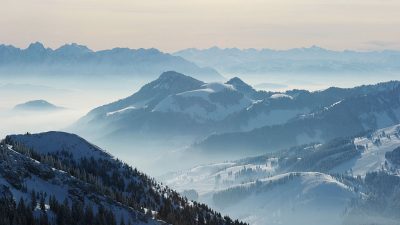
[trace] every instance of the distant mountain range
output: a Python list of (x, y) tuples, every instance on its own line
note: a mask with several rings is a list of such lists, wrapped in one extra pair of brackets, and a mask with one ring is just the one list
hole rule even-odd
[(76, 75), (124, 75), (148, 77), (153, 78), (160, 73), (171, 70), (179, 71), (204, 80), (223, 80), (224, 78), (211, 68), (200, 67), (178, 56), (174, 56), (170, 54), (161, 52), (156, 49), (140, 49), (116, 48), (109, 50), (94, 51), (85, 46), (73, 43), (64, 45), (57, 49), (46, 48), (41, 42), (31, 43), (27, 49), (22, 49), (9, 45), (0, 45), (0, 74), (4, 75), (11, 74), (26, 74), (30, 75), (35, 74), (42, 74), (55, 75), (64, 74), (69, 76)]
[(223, 83), (206, 83), (182, 74), (170, 71), (162, 74), (158, 79), (144, 86), (136, 93), (126, 98), (94, 109), (72, 126), (71, 130), (101, 142), (134, 143), (146, 146), (150, 145), (156, 149), (168, 150), (185, 148), (192, 153), (200, 153), (222, 159), (232, 159), (316, 141), (324, 142), (339, 137), (356, 135), (360, 133), (400, 123), (400, 81), (395, 81), (351, 88), (331, 88), (321, 91), (292, 90), (284, 92), (275, 92), (257, 91), (237, 77)]
[(380, 51), (360, 52), (347, 50), (345, 51), (334, 51), (321, 48), (316, 46), (307, 48), (298, 48), (286, 50), (259, 49), (249, 49), (227, 48), (223, 49), (216, 47), (202, 50), (193, 48), (187, 49), (173, 53), (177, 56), (180, 56), (201, 66), (206, 66), (214, 68), (224, 74), (238, 74), (242, 75), (257, 74), (290, 73), (303, 73), (307, 74), (314, 73), (321, 74), (332, 73), (341, 74), (348, 73), (360, 75), (367, 73), (400, 73), (400, 51)]
[(136, 169), (122, 162), (103, 150), (76, 135), (62, 132), (48, 132), (37, 134), (9, 135), (0, 142), (0, 212), (2, 224), (42, 224), (46, 225), (61, 224), (102, 224), (106, 225), (129, 224), (139, 224), (160, 225), (165, 224), (188, 225), (197, 224), (200, 220), (203, 224), (224, 225), (246, 225), (238, 221), (234, 221), (212, 210), (205, 205), (189, 201), (174, 191), (164, 186)]

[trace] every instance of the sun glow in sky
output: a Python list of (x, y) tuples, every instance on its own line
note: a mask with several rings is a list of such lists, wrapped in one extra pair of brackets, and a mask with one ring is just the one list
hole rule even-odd
[(58, 0), (0, 0), (0, 43), (11, 44), (24, 48), (33, 41), (39, 41), (50, 47), (55, 48), (65, 43), (75, 42), (87, 45), (95, 50), (115, 47), (146, 48), (154, 47), (169, 52), (191, 47), (206, 48), (213, 46), (247, 48), (266, 48), (283, 49), (315, 45), (338, 50), (348, 49), (365, 50), (400, 49), (400, 0), (227, 0)]

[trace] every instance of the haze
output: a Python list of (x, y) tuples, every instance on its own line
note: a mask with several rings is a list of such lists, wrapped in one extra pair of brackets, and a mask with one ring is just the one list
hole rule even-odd
[(206, 48), (211, 46), (249, 48), (270, 48), (283, 49), (316, 45), (335, 50), (351, 49), (360, 50), (400, 49), (399, 39), (400, 35), (400, 18), (397, 14), (400, 10), (400, 2), (393, 0), (361, 0), (350, 1), (302, 0), (295, 1), (285, 0), (256, 0), (250, 1), (238, 0), (232, 1), (222, 0), (218, 1), (174, 0), (163, 1), (159, 0), (140, 1), (122, 0), (113, 1), (97, 0), (46, 0), (40, 1), (24, 0), (1, 0), (0, 5), (0, 24), (2, 28), (0, 42), (25, 47), (34, 40), (39, 40), (54, 48), (66, 43), (75, 42), (85, 44), (96, 50), (115, 47), (146, 48), (154, 47), (169, 52), (191, 47)]

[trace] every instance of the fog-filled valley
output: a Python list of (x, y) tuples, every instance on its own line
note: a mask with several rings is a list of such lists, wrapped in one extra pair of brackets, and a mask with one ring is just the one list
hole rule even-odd
[[(95, 78), (86, 78), (83, 76), (78, 76), (74, 78), (45, 76), (29, 76), (14, 75), (10, 76), (2, 76), (0, 87), (1, 100), (0, 113), (4, 119), (4, 123), (0, 132), (3, 136), (10, 133), (33, 132), (63, 129), (85, 114), (91, 109), (95, 107), (123, 97), (138, 89), (138, 88), (147, 81), (136, 79), (133, 81), (122, 79), (111, 78), (107, 79)], [(30, 101), (33, 100), (44, 100), (66, 108), (63, 110), (52, 112), (40, 112), (30, 111), (26, 112), (22, 111), (16, 113), (13, 109), (17, 105)]]
[[(22, 204), (16, 197), (32, 202), (30, 191), (38, 191), (38, 205), (26, 210), (39, 215), (51, 212), (61, 218), (69, 209), (68, 203), (61, 203), (67, 198), (71, 203), (71, 210), (78, 208), (85, 214), (91, 205), (96, 209), (93, 215), (109, 219), (109, 224), (128, 222), (132, 224), (213, 224), (240, 225), (245, 223), (258, 225), (325, 224), (398, 224), (400, 205), (400, 77), (397, 64), (398, 52), (345, 52), (330, 51), (314, 47), (283, 51), (215, 49), (199, 50), (189, 49), (170, 54), (154, 49), (138, 49), (118, 48), (96, 51), (77, 44), (68, 44), (56, 49), (50, 49), (39, 43), (33, 43), (26, 50), (7, 45), (0, 45), (0, 140), (0, 192), (5, 199), (0, 204)], [(368, 63), (377, 59), (382, 59), (370, 68), (365, 68)]]
[[(76, 130), (70, 129), (72, 125), (91, 110), (99, 106), (107, 104), (134, 94), (144, 85), (153, 80), (147, 79), (130, 79), (126, 77), (104, 76), (100, 78), (90, 78), (62, 77), (14, 75), (15, 76), (2, 78), (1, 91), (2, 98), (1, 105), (2, 128), (0, 132), (4, 136), (11, 133), (42, 132), (52, 130), (63, 130), (76, 133)], [(114, 154), (123, 158), (127, 161), (142, 168), (151, 174), (158, 175), (166, 170), (186, 169), (197, 163), (203, 163), (208, 161), (207, 157), (197, 156), (196, 160), (187, 164), (181, 163), (175, 168), (163, 167), (161, 162), (167, 157), (172, 157), (171, 160), (176, 160), (174, 155), (178, 154), (190, 145), (207, 137), (207, 133), (196, 136), (189, 135), (177, 135), (166, 144), (162, 140), (158, 143), (156, 137), (149, 143), (150, 136), (120, 138), (114, 136), (112, 141), (99, 135), (92, 135), (84, 132), (82, 135), (97, 144), (109, 150)], [(58, 106), (64, 107), (63, 110), (49, 111), (15, 110), (14, 106), (40, 98)], [(341, 82), (346, 83), (345, 87), (351, 87), (361, 84), (369, 84), (363, 80), (359, 80), (353, 83), (348, 83), (339, 78), (335, 80), (339, 87)], [(271, 89), (270, 91), (285, 91), (298, 86), (297, 82), (278, 90)], [(303, 111), (300, 110), (286, 116), (294, 116)], [(306, 85), (306, 89), (315, 90), (310, 81), (311, 86)], [(131, 152), (136, 151), (137, 157), (130, 157)], [(275, 117), (266, 120), (276, 120), (279, 124), (279, 118)], [(320, 82), (321, 86), (322, 90), (327, 85)], [(107, 132), (99, 131), (95, 134), (103, 134)], [(249, 84), (257, 83), (249, 79)], [(254, 155), (255, 153), (244, 153)]]

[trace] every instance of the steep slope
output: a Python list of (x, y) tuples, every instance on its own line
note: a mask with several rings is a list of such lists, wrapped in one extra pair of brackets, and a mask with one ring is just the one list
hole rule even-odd
[(89, 115), (94, 114), (104, 114), (116, 112), (130, 107), (139, 108), (149, 108), (151, 109), (162, 100), (172, 94), (175, 94), (199, 88), (205, 83), (193, 78), (174, 71), (169, 71), (161, 74), (159, 78), (145, 85), (136, 93), (128, 97), (106, 105), (98, 107), (90, 112)]
[(110, 139), (114, 138), (132, 136), (144, 133), (157, 136), (159, 134), (165, 135), (165, 130), (169, 128), (172, 135), (175, 132), (186, 132), (188, 125), (195, 125), (196, 123), (193, 119), (186, 115), (160, 112), (154, 110), (160, 102), (172, 95), (201, 88), (205, 83), (185, 75), (172, 71), (161, 73), (159, 78), (142, 87), (138, 92), (126, 98), (117, 101), (94, 109), (74, 124), (72, 129), (81, 134), (92, 137), (92, 131), (101, 129), (105, 132), (97, 132), (96, 137), (105, 137)]
[(180, 57), (161, 52), (156, 49), (139, 49), (115, 48), (110, 50), (94, 51), (84, 46), (73, 43), (64, 45), (57, 49), (45, 48), (43, 44), (37, 42), (31, 44), (28, 48), (24, 49), (17, 48), (13, 46), (0, 45), (0, 74), (4, 75), (11, 74), (38, 74), (51, 75), (70, 74), (101, 75), (137, 75), (145, 76), (152, 78), (156, 75), (165, 71), (174, 70), (189, 74), (195, 77), (211, 81), (219, 81), (225, 79), (213, 69), (209, 68), (201, 68), (194, 64)]
[(1, 183), (5, 189), (8, 189), (17, 201), (33, 202), (29, 197), (32, 191), (40, 193), (40, 200), (45, 206), (41, 209), (48, 217), (50, 224), (54, 224), (50, 215), (56, 215), (57, 224), (61, 216), (55, 206), (63, 201), (68, 203), (61, 203), (68, 207), (70, 201), (73, 209), (78, 205), (83, 208), (92, 207), (94, 213), (106, 210), (110, 218), (119, 224), (122, 220), (130, 224), (163, 224), (162, 220), (172, 224), (196, 224), (200, 223), (215, 224), (242, 224), (237, 221), (232, 221), (227, 217), (223, 217), (210, 209), (205, 205), (187, 201), (172, 190), (158, 183), (153, 179), (123, 163), (97, 147), (92, 145), (83, 139), (75, 135), (61, 132), (49, 132), (38, 134), (12, 135), (6, 137), (1, 144)]
[[(14, 147), (1, 144), (0, 149), (1, 160), (0, 167), (0, 188), (9, 195), (10, 202), (17, 202), (19, 212), (22, 202), (31, 207), (27, 209), (28, 213), (41, 216), (41, 221), (44, 216), (49, 224), (55, 224), (55, 222), (64, 221), (68, 224), (67, 220), (85, 220), (80, 222), (84, 222), (88, 224), (98, 222), (104, 225), (105, 221), (99, 220), (103, 213), (99, 211), (103, 210), (107, 217), (108, 224), (118, 224), (123, 221), (129, 224), (165, 224), (161, 221), (157, 221), (150, 216), (145, 214), (143, 210), (133, 209), (105, 195), (94, 189), (90, 182), (84, 182), (67, 173), (35, 160), (14, 150)], [(65, 204), (63, 202), (67, 202), (66, 206), (81, 208), (82, 218), (67, 218), (67, 215), (62, 215), (62, 211), (58, 211), (56, 206)], [(20, 224), (29, 224), (23, 221), (21, 214), (16, 214), (10, 221), (21, 219)], [(83, 218), (83, 215), (88, 215), (91, 209), (93, 213), (92, 218)], [(4, 197), (0, 197), (0, 201), (4, 201)], [(31, 224), (39, 224), (38, 222)], [(42, 222), (41, 224), (48, 224)], [(2, 208), (2, 211), (6, 208)]]
[[(202, 136), (211, 132), (216, 129), (216, 122), (225, 119), (227, 116), (244, 109), (253, 104), (254, 100), (246, 95), (246, 93), (237, 90), (235, 86), (227, 83), (206, 83), (176, 72), (170, 71), (162, 73), (159, 78), (142, 87), (138, 92), (126, 98), (94, 109), (76, 123), (73, 128), (79, 133), (87, 135), (92, 130), (98, 130), (100, 127), (108, 133), (99, 135), (108, 137), (123, 136), (131, 135), (137, 133), (145, 133), (156, 136), (159, 134), (168, 139), (172, 136), (186, 135)], [(260, 96), (264, 93), (260, 91)]]

